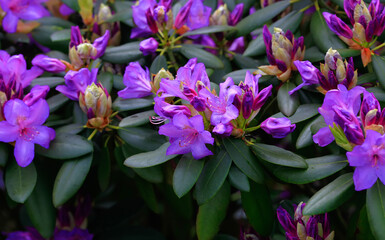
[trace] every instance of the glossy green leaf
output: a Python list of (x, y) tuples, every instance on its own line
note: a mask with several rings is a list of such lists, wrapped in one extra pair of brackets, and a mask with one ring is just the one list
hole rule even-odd
[(124, 161), (124, 165), (134, 168), (144, 168), (158, 165), (163, 163), (177, 156), (178, 155), (166, 155), (167, 148), (171, 145), (167, 142), (168, 143), (165, 143), (157, 149), (153, 151), (146, 152), (137, 154), (132, 156), (128, 158)]
[(187, 58), (189, 59), (193, 58), (197, 58), (197, 61), (205, 64), (206, 68), (212, 68), (216, 69), (219, 68), (219, 69), (224, 67), (224, 65), (222, 61), (216, 56), (200, 48), (191, 46), (192, 45), (183, 45), (180, 49), (181, 53)]
[(366, 204), (369, 223), (373, 234), (377, 240), (383, 239), (385, 235), (385, 187), (383, 183), (379, 180), (371, 187), (371, 188), (367, 190), (366, 195)]
[(311, 21), (310, 27), (310, 31), (313, 37), (315, 44), (319, 47), (320, 51), (325, 53), (327, 52), (329, 48), (338, 49), (342, 49), (346, 48), (346, 45), (330, 30), (325, 21), (321, 12), (322, 11), (316, 11), (313, 15)]
[(322, 105), (318, 104), (301, 104), (297, 109), (295, 113), (291, 116), (289, 118), (291, 121), (291, 123), (296, 123), (304, 121), (318, 114), (318, 108)]
[[(118, 90), (123, 90), (125, 87), (126, 89), (126, 87), (123, 82), (123, 76), (121, 75), (113, 75), (113, 87)], [(121, 98), (120, 100), (122, 100)]]
[(152, 110), (148, 110), (150, 111), (147, 111), (131, 115), (121, 120), (120, 124), (119, 122), (119, 127), (123, 128), (136, 127), (144, 124), (149, 123), (149, 121), (150, 117), (155, 115), (155, 112)]
[(44, 46), (45, 46), (53, 50), (58, 50), (63, 52), (68, 51), (68, 41), (59, 41), (53, 42), (50, 37), (51, 35), (59, 30), (62, 30), (62, 27), (60, 27), (52, 25), (40, 25), (40, 26), (36, 28), (31, 32), (33, 39)]
[(340, 54), (343, 58), (345, 58), (359, 56), (361, 55), (361, 51), (359, 50), (352, 49), (346, 48), (342, 49), (336, 49)]
[(93, 152), (93, 146), (91, 142), (86, 140), (84, 137), (77, 135), (63, 133), (61, 134), (57, 134), (54, 140), (50, 142), (50, 146), (49, 149), (44, 148), (40, 146), (36, 146), (36, 151), (40, 154), (47, 157), (55, 159), (70, 159), (82, 156), (89, 153)]
[(161, 183), (163, 180), (163, 174), (161, 166), (158, 165), (158, 166), (149, 167), (145, 168), (133, 168), (133, 170), (134, 172), (145, 180), (151, 183)]
[(78, 2), (78, 0), (62, 0), (62, 2), (72, 9), (76, 11), (79, 11), (80, 10)]
[(256, 156), (262, 160), (273, 164), (278, 165), (296, 168), (307, 168), (307, 164), (305, 160), (300, 156), (290, 151), (281, 148), (276, 146), (258, 143), (256, 143), (251, 146), (252, 150)]
[(303, 215), (312, 215), (321, 214), (332, 211), (341, 205), (347, 200), (351, 197), (354, 192), (353, 175), (352, 173), (347, 173), (340, 176), (332, 182), (327, 185), (321, 189), (310, 198), (303, 210)]
[(112, 108), (117, 111), (124, 111), (140, 109), (148, 107), (153, 106), (153, 101), (154, 103), (153, 97), (140, 98), (128, 99), (123, 99), (118, 97), (113, 103)]
[(56, 210), (52, 203), (51, 192), (52, 186), (49, 185), (50, 181), (45, 176), (43, 172), (38, 172), (38, 179), (35, 188), (30, 196), (25, 203), (26, 210), (31, 221), (34, 226), (44, 238), (49, 239), (52, 235), (54, 231), (56, 222)]
[(8, 195), (13, 201), (20, 203), (24, 203), (31, 194), (36, 185), (37, 177), (36, 169), (34, 163), (30, 163), (27, 167), (21, 167), (15, 162), (17, 161), (12, 160), (9, 165), (6, 169), (5, 174), (5, 184)]
[(250, 57), (241, 55), (242, 54), (235, 54), (233, 59), (236, 65), (241, 69), (254, 69), (258, 66), (262, 65), (267, 64), (267, 61), (263, 61), (266, 59), (260, 59), (256, 60)]
[(155, 74), (157, 74), (162, 68), (166, 70), (167, 70), (167, 60), (165, 56), (163, 55), (158, 55), (154, 60), (151, 65), (150, 69), (150, 73)]
[(56, 87), (58, 85), (63, 85), (64, 83), (65, 82), (63, 77), (40, 77), (35, 79), (31, 82), (31, 86), (33, 87), (37, 85), (44, 86), (42, 85), (46, 85), (50, 87), (51, 88)]
[(256, 158), (252, 153), (246, 143), (240, 139), (224, 138), (223, 143), (227, 151), (235, 165), (252, 180), (258, 183), (262, 183), (264, 181), (264, 177), (263, 170), (258, 162)]
[(374, 70), (377, 76), (377, 78), (379, 82), (382, 87), (382, 89), (385, 89), (385, 58), (382, 56), (372, 55), (372, 62)]
[(140, 150), (145, 151), (151, 151), (156, 149), (166, 142), (164, 136), (158, 134), (158, 132), (152, 129), (143, 127), (137, 127), (133, 128), (122, 128), (118, 130), (118, 133), (121, 138), (128, 144)]
[(60, 41), (69, 41), (71, 37), (71, 29), (64, 29), (59, 31), (58, 31), (52, 34), (50, 37), (53, 42)]
[(306, 159), (306, 161), (308, 168), (303, 170), (299, 169), (284, 167), (277, 167), (273, 172), (274, 175), (280, 179), (285, 182), (296, 184), (304, 184), (316, 181), (327, 177), (339, 171), (344, 168), (347, 164), (346, 156), (332, 155), (328, 155), (321, 157)]
[(222, 186), (226, 179), (231, 166), (231, 158), (225, 150), (221, 150), (220, 152), (215, 154), (213, 158), (208, 161), (207, 162), (197, 182), (196, 187), (196, 199), (199, 205), (201, 205), (212, 199)]
[(293, 83), (289, 82), (286, 82), (279, 88), (277, 96), (278, 107), (280, 111), (281, 112), (285, 115), (289, 117), (295, 113), (300, 104), (299, 102), (299, 98), (297, 93), (290, 95), (287, 93), (296, 87)]
[(70, 100), (70, 99), (62, 94), (57, 94), (47, 99), (47, 102), (49, 106), (50, 113), (54, 112), (55, 111), (61, 107), (67, 102)]
[(268, 236), (272, 231), (274, 222), (274, 218), (275, 214), (274, 213), (270, 196), (267, 187), (264, 185), (253, 183), (252, 182), (250, 192), (241, 192), (242, 206), (252, 227), (260, 234), (263, 236)]
[(281, 1), (270, 5), (264, 8), (258, 10), (254, 13), (241, 20), (235, 27), (237, 30), (236, 36), (238, 37), (240, 36), (244, 36), (250, 33), (256, 29), (262, 26), (268, 21), (275, 17), (290, 5), (290, 1), (286, 0), (285, 1)]
[(131, 42), (115, 47), (108, 47), (102, 57), (102, 60), (105, 61), (112, 63), (120, 64), (127, 63), (138, 60), (139, 59), (143, 56), (142, 52), (139, 49), (139, 43), (141, 42)]
[(324, 123), (324, 120), (322, 116), (319, 116), (313, 120), (303, 127), (297, 139), (296, 144), (296, 148), (299, 149), (309, 146), (313, 143), (313, 139), (312, 137), (313, 135), (311, 130), (311, 126), (312, 126), (319, 123), (323, 121)]
[(325, 53), (323, 53), (316, 47), (318, 46), (312, 46), (314, 47), (306, 48), (304, 59), (305, 60), (307, 60), (311, 62), (315, 62), (322, 61), (324, 59), (325, 55)]
[(63, 204), (68, 201), (71, 197), (75, 195), (82, 185), (87, 176), (91, 166), (92, 162), (92, 153), (87, 155), (73, 160), (71, 160), (64, 162), (57, 175), (55, 181), (53, 191), (53, 202), (55, 207), (61, 206)]
[(69, 21), (65, 20), (61, 18), (55, 17), (44, 17), (39, 19), (33, 20), (42, 24), (43, 25), (50, 25), (57, 26), (63, 28), (70, 28), (70, 27), (75, 25), (75, 24)]
[(111, 16), (111, 17), (105, 20), (104, 22), (108, 22), (112, 23), (116, 22), (129, 20), (132, 19), (132, 8), (128, 7), (130, 8), (125, 8), (124, 11), (119, 11)]
[(113, 84), (113, 77), (112, 73), (108, 72), (103, 72), (97, 76), (97, 78), (98, 80), (107, 91), (108, 92), (110, 92), (112, 88)]
[(182, 35), (184, 36), (201, 35), (213, 33), (224, 32), (230, 31), (236, 29), (232, 26), (224, 25), (213, 25), (215, 26), (210, 26), (201, 28), (186, 32), (186, 33)]
[(201, 173), (204, 166), (204, 160), (197, 160), (193, 158), (191, 154), (184, 154), (180, 160), (174, 172), (173, 179), (173, 188), (176, 195), (180, 198), (190, 191), (198, 179)]
[(158, 213), (160, 212), (158, 203), (153, 186), (149, 183), (139, 178), (136, 178), (135, 181), (139, 192), (141, 196), (146, 203), (147, 205), (153, 212)]
[(238, 189), (238, 190), (247, 192), (250, 191), (250, 186), (249, 181), (247, 177), (244, 173), (239, 170), (239, 168), (234, 165), (232, 165), (229, 172), (229, 180), (232, 186), (233, 186)]
[[(273, 32), (274, 27), (278, 27), (284, 30), (284, 31), (291, 30), (293, 33), (297, 29), (301, 21), (303, 16), (303, 12), (297, 12), (293, 11), (284, 17), (273, 23), (269, 26), (269, 32)], [(256, 56), (264, 54), (266, 52), (266, 48), (265, 44), (263, 40), (263, 35), (261, 34), (251, 41), (246, 49), (243, 54), (245, 56)], [(263, 8), (262, 11), (267, 8)]]
[(363, 74), (359, 76), (357, 81), (357, 85), (359, 85), (367, 83), (372, 83), (377, 81), (377, 77), (376, 73), (372, 73), (374, 72), (370, 73)]
[(226, 181), (216, 194), (211, 200), (204, 204), (199, 207), (196, 223), (196, 228), (198, 240), (211, 240), (218, 233), (220, 225), (226, 216), (227, 210), (230, 200), (230, 189), (229, 185)]

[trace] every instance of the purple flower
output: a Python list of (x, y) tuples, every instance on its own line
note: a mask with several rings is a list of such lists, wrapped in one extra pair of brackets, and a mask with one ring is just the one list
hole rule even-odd
[[(323, 116), (327, 127), (321, 128), (313, 137), (313, 141), (322, 147), (323, 147), (331, 143), (334, 139), (333, 135), (328, 126), (333, 126), (333, 124), (336, 120), (336, 110), (338, 111), (337, 107), (344, 110), (345, 114), (349, 113), (350, 118), (357, 116), (361, 103), (361, 95), (364, 91), (364, 88), (357, 86), (350, 90), (348, 90), (343, 84), (338, 85), (338, 89), (334, 89), (327, 92), (324, 99), (323, 105), (318, 109), (320, 114)], [(340, 127), (345, 131), (345, 123)], [(349, 129), (349, 122), (348, 122), (346, 131)]]
[(170, 142), (171, 144), (167, 150), (167, 155), (178, 154), (183, 154), (191, 152), (195, 159), (200, 159), (213, 153), (204, 145), (206, 144), (214, 144), (214, 139), (209, 132), (204, 129), (203, 117), (200, 115), (195, 116), (190, 119), (182, 113), (177, 113), (173, 118), (171, 122), (160, 127), (159, 134), (167, 136), (170, 138)]
[(347, 156), (350, 166), (356, 167), (354, 173), (353, 178), (356, 192), (362, 190), (372, 188), (378, 177), (384, 185), (385, 183), (385, 136), (375, 131), (371, 130), (366, 130), (366, 138), (363, 144), (354, 147), (353, 151), (347, 153)]
[(243, 36), (241, 37), (239, 37), (233, 40), (230, 45), (228, 49), (230, 51), (242, 54), (244, 52), (245, 48), (245, 41)]
[(151, 79), (149, 71), (147, 67), (145, 71), (138, 62), (131, 62), (126, 68), (125, 73), (123, 78), (123, 82), (127, 88), (118, 92), (118, 96), (122, 98), (139, 98), (151, 95), (152, 93)]
[(189, 0), (180, 10), (180, 11), (176, 17), (175, 23), (175, 27), (178, 29), (182, 27), (182, 26), (186, 24), (187, 30), (191, 30), (198, 29), (200, 28), (209, 26), (210, 21), (211, 9), (211, 8), (206, 6), (203, 4), (203, 0)]
[(68, 230), (56, 230), (54, 234), (54, 240), (92, 240), (93, 238), (93, 234), (90, 234), (87, 229), (81, 229), (77, 227), (70, 231)]
[(22, 167), (28, 166), (32, 161), (34, 157), (34, 144), (38, 144), (48, 149), (50, 143), (55, 137), (55, 131), (52, 129), (42, 125), (48, 117), (49, 113), (49, 107), (46, 101), (42, 99), (40, 99), (30, 107), (21, 100), (15, 99), (7, 102), (4, 107), (4, 111), (5, 121), (0, 122), (0, 141), (5, 142), (16, 142), (14, 152), (17, 163)]
[(33, 87), (28, 94), (24, 96), (23, 101), (23, 102), (29, 106), (33, 105), (35, 103), (40, 99), (44, 99), (49, 91), (51, 89), (47, 86), (41, 86), (37, 85)]
[(303, 82), (295, 88), (289, 92), (290, 95), (297, 91), (304, 86), (312, 85), (314, 84), (318, 84), (318, 79), (317, 75), (319, 71), (316, 67), (313, 66), (311, 62), (307, 61), (301, 61), (298, 60), (294, 61), (294, 64), (297, 68), (302, 78)]
[(147, 55), (155, 53), (158, 47), (159, 43), (155, 39), (151, 37), (152, 38), (149, 38), (140, 42), (140, 51), (144, 52), (143, 53), (143, 55)]
[(164, 118), (171, 119), (177, 114), (179, 113), (183, 113), (185, 115), (189, 117), (191, 116), (191, 112), (189, 108), (184, 105), (173, 105), (168, 103), (164, 101), (164, 98), (163, 98), (158, 97), (154, 98), (155, 103), (154, 108), (155, 113)]
[(353, 33), (349, 26), (346, 24), (339, 18), (334, 14), (331, 14), (327, 12), (324, 12), (323, 15), (326, 21), (326, 22), (331, 30), (338, 35), (350, 39), (353, 37)]
[(35, 20), (40, 18), (45, 17), (50, 15), (48, 11), (40, 4), (48, 0), (0, 0), (0, 5), (3, 11), (7, 12), (3, 19), (2, 24), (4, 30), (9, 33), (13, 33), (16, 32), (18, 20), (20, 19), (27, 20)]
[(290, 119), (284, 117), (282, 118), (274, 118), (270, 117), (261, 123), (261, 128), (267, 133), (273, 136), (273, 138), (282, 138), (286, 137), (289, 133), (293, 132), (296, 127), (296, 125), (291, 123)]
[(19, 231), (8, 233), (5, 235), (7, 236), (6, 240), (45, 240), (36, 229), (29, 227), (27, 227), (27, 231)]
[(80, 92), (84, 93), (85, 89), (86, 91), (87, 86), (97, 82), (97, 76), (98, 70), (99, 69), (95, 68), (90, 72), (87, 68), (83, 68), (78, 71), (70, 71), (64, 76), (65, 82), (66, 85), (61, 85), (56, 87), (56, 90), (60, 92), (72, 100), (78, 100), (79, 98), (79, 94)]
[(58, 73), (62, 72), (66, 70), (66, 66), (63, 62), (58, 59), (49, 57), (41, 54), (38, 54), (32, 61), (32, 65), (35, 66), (39, 67), (45, 71), (53, 73)]
[(360, 118), (362, 122), (362, 124), (365, 130), (368, 129), (376, 130), (382, 134), (384, 134), (385, 118), (385, 109), (382, 110), (378, 101), (375, 97), (373, 93), (370, 93), (366, 91), (364, 93), (363, 101), (361, 105), (360, 114)]
[(72, 14), (76, 12), (77, 11), (75, 11), (71, 8), (65, 4), (64, 3), (60, 6), (59, 10), (60, 14), (64, 15), (62, 16), (67, 16)]
[(244, 4), (242, 3), (238, 4), (237, 4), (234, 9), (230, 14), (229, 18), (228, 25), (233, 26), (234, 26), (239, 22), (242, 17), (243, 14)]

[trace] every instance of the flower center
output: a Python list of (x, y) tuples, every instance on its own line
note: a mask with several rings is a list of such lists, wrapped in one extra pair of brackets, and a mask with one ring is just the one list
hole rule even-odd
[(32, 127), (30, 128), (22, 128), (20, 131), (19, 137), (23, 138), (26, 141), (31, 141), (33, 140), (35, 136), (37, 136), (40, 132), (35, 129), (37, 128)]

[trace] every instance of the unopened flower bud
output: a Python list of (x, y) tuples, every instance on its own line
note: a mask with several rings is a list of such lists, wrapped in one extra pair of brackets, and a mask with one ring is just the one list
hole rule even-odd
[(77, 52), (80, 58), (82, 59), (86, 59), (94, 57), (97, 55), (97, 51), (93, 45), (89, 43), (83, 43), (77, 46)]
[(102, 3), (103, 4), (100, 4), (98, 15), (98, 22), (101, 23), (112, 17), (111, 9), (106, 5)]
[(159, 44), (156, 39), (152, 38), (149, 38), (140, 42), (139, 47), (140, 45), (140, 51), (142, 51), (143, 55), (147, 55), (155, 53), (157, 49)]
[(162, 79), (165, 79), (174, 80), (174, 76), (167, 70), (166, 71), (163, 67), (155, 76), (153, 81), (155, 89), (158, 90), (160, 87), (160, 83)]
[(214, 12), (211, 17), (211, 21), (212, 25), (228, 25), (228, 19), (230, 14), (227, 8), (227, 6), (225, 3), (224, 5), (220, 5)]
[(291, 124), (291, 121), (287, 118), (271, 118), (271, 117), (262, 122), (261, 124), (261, 128), (267, 133), (273, 136), (273, 138), (282, 138), (286, 137), (289, 133), (293, 132), (296, 126), (295, 124)]

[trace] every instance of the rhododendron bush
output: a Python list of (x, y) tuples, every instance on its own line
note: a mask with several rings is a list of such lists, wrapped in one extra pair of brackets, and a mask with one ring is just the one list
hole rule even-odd
[(385, 5), (379, 0), (155, 0), (0, 0), (1, 25), (0, 44), (0, 240), (147, 239), (252, 240), (261, 239), (282, 240), (385, 239)]

